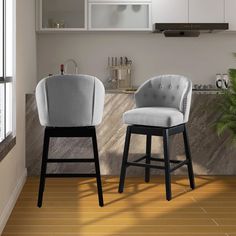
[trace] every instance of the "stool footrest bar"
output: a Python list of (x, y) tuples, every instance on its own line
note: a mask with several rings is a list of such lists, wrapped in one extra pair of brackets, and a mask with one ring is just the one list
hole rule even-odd
[(91, 162), (95, 162), (95, 160), (93, 159), (88, 159), (84, 158), (78, 159), (73, 159), (69, 158), (71, 159), (48, 159), (47, 162), (50, 163), (84, 163), (88, 162), (87, 163)]
[(164, 171), (165, 167), (163, 166), (159, 166), (147, 164), (141, 163), (131, 162), (127, 162), (127, 167), (132, 166), (143, 167), (147, 167), (157, 169), (163, 169)]
[(84, 178), (91, 177), (96, 177), (96, 174), (77, 174), (69, 173), (65, 173), (63, 174), (46, 174), (45, 177), (50, 178), (69, 178), (67, 177), (71, 178), (80, 177), (86, 177)]
[[(152, 161), (161, 162), (165, 162), (164, 159), (158, 158), (156, 158), (150, 157), (151, 162)], [(176, 160), (170, 160), (169, 159), (170, 163), (178, 164), (183, 162), (184, 161)], [(144, 156), (138, 159), (133, 161), (133, 162), (137, 162), (136, 163), (146, 159), (147, 157), (148, 156)]]
[(147, 156), (144, 156), (138, 159), (133, 161), (134, 162), (136, 163), (141, 161), (147, 158)]
[[(153, 161), (161, 162), (165, 162), (164, 159), (159, 158), (155, 158), (151, 157), (150, 160)], [(169, 160), (170, 163), (181, 163), (184, 161), (176, 160)]]
[[(163, 166), (158, 166), (149, 164), (141, 163), (136, 163), (141, 160), (139, 160), (139, 159), (133, 162), (127, 162), (127, 167), (132, 166), (143, 167), (147, 167), (157, 169), (163, 169), (164, 171), (165, 167)], [(176, 170), (184, 165), (187, 165), (188, 164), (188, 160), (182, 161), (173, 160), (175, 161), (172, 163), (178, 164), (174, 166), (170, 171), (171, 172), (175, 171)], [(141, 158), (144, 159), (144, 157)]]
[(184, 160), (186, 161), (183, 161), (172, 168), (171, 168), (170, 172), (172, 172), (176, 170), (184, 165), (186, 165), (190, 162), (188, 160)]

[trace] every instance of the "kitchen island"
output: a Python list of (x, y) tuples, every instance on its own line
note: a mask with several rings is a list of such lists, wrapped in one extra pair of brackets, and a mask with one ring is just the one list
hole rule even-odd
[[(215, 108), (218, 99), (221, 99), (219, 94), (207, 92), (193, 92), (192, 104), (189, 123), (188, 123), (190, 143), (194, 167), (195, 174), (204, 175), (231, 175), (236, 174), (236, 147), (232, 146), (229, 141), (229, 135), (225, 135), (218, 137), (214, 129), (213, 125), (219, 113)], [(119, 175), (122, 157), (126, 127), (122, 122), (122, 114), (126, 111), (134, 107), (134, 98), (133, 93), (127, 93), (120, 91), (106, 91), (105, 102), (104, 115), (102, 124), (97, 127), (97, 135), (100, 159), (101, 174), (106, 175)], [(40, 126), (37, 111), (35, 98), (35, 94), (26, 94), (26, 164), (29, 176), (37, 176), (40, 172), (43, 141), (44, 128)], [(51, 138), (49, 156), (52, 158), (74, 158), (78, 157), (85, 158), (89, 158), (93, 156), (91, 139), (86, 138)], [(48, 164), (48, 172), (54, 173), (59, 172), (93, 172), (94, 168), (94, 164), (85, 164)], [(145, 153), (145, 142), (146, 140), (144, 136), (133, 135), (131, 139), (130, 154), (131, 160), (141, 156)], [(184, 153), (182, 135), (175, 135), (171, 140), (171, 153), (172, 159), (180, 159), (184, 158)], [(153, 145), (152, 149), (153, 155), (163, 157), (162, 142), (162, 137), (153, 137)], [(136, 168), (130, 167), (127, 175), (137, 176), (141, 176), (144, 172), (143, 168)], [(186, 167), (175, 172), (175, 174), (186, 174)], [(163, 173), (158, 170), (152, 170), (153, 175)]]

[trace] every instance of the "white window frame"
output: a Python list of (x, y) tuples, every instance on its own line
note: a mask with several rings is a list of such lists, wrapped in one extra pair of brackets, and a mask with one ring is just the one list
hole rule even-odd
[[(6, 75), (6, 66), (7, 62), (6, 57), (7, 52), (6, 51), (6, 26), (7, 28), (6, 16), (7, 12), (6, 11), (6, 4), (7, 0), (3, 0), (3, 43), (0, 47), (4, 48), (3, 49), (3, 75), (0, 79), (0, 84), (4, 84), (4, 123), (3, 128), (4, 126), (3, 134), (3, 138), (0, 143), (0, 144), (4, 142), (6, 139), (10, 137), (10, 136), (15, 137), (16, 133), (16, 111), (16, 107), (15, 103), (16, 99), (15, 76), (15, 71), (16, 65), (15, 61), (16, 55), (16, 23), (15, 25), (16, 19), (16, 13), (15, 0), (11, 0), (13, 1), (13, 6), (12, 13), (13, 17), (12, 22), (13, 23), (12, 28), (13, 39), (12, 46), (12, 76), (10, 77)], [(9, 83), (13, 84), (12, 85), (12, 91), (11, 118), (10, 116), (11, 122), (11, 130), (8, 134), (6, 131), (6, 126), (7, 118), (6, 109), (7, 106), (6, 101), (6, 85)]]

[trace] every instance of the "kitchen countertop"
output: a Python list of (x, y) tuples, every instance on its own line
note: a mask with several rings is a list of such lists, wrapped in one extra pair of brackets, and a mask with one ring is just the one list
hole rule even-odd
[[(137, 88), (133, 89), (106, 89), (106, 93), (109, 94), (117, 94), (121, 93), (126, 94), (134, 94), (137, 90)], [(222, 91), (218, 89), (204, 90), (198, 90), (194, 89), (192, 90), (194, 94), (218, 94), (222, 93)]]
[[(117, 89), (105, 89), (105, 93), (108, 94), (134, 94), (137, 90), (138, 89), (133, 90), (119, 89), (121, 90)], [(220, 90), (197, 90), (193, 89), (193, 94), (220, 94), (223, 92)], [(29, 93), (25, 95), (31, 95), (29, 94), (33, 95), (35, 94), (35, 90), (33, 93)]]

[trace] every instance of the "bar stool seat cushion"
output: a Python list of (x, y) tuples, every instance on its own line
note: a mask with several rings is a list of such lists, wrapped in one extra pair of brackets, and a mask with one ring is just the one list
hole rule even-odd
[(123, 120), (125, 124), (132, 125), (133, 125), (153, 126), (158, 127), (171, 127), (179, 125), (185, 123), (184, 120), (184, 116), (182, 112), (175, 108), (159, 107), (144, 107), (142, 108), (138, 108), (125, 112), (123, 116)]

